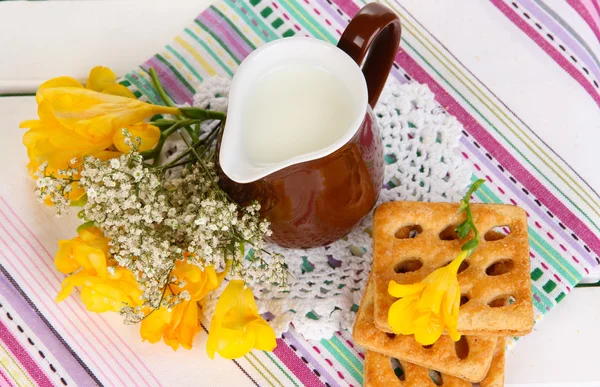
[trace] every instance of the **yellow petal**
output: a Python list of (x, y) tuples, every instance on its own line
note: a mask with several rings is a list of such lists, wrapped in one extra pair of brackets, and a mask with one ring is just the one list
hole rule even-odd
[(100, 93), (85, 89), (67, 88), (54, 88), (41, 91), (44, 101), (43, 105), (48, 105), (47, 109), (38, 110), (38, 115), (46, 115), (48, 120), (54, 118), (67, 128), (94, 142), (100, 141), (109, 136), (111, 139), (115, 131), (140, 122), (158, 113), (179, 114), (179, 109), (165, 106), (151, 105), (134, 99)]
[[(161, 132), (159, 128), (153, 125), (146, 123), (140, 123), (127, 127), (126, 130), (132, 135), (132, 140), (135, 144), (138, 138), (142, 141), (138, 146), (138, 151), (142, 152), (148, 150), (153, 149), (159, 141)], [(114, 144), (119, 151), (124, 153), (128, 153), (131, 151), (131, 147), (124, 142), (126, 138), (122, 130), (116, 130), (113, 137)]]
[(274, 350), (277, 344), (274, 330), (270, 326), (265, 320), (260, 319), (255, 321), (249, 329), (252, 329), (256, 331), (255, 338), (254, 348), (265, 351), (270, 351)]
[(113, 71), (106, 67), (100, 66), (96, 66), (91, 70), (86, 84), (86, 88), (94, 91), (101, 92), (108, 86), (116, 83), (117, 78)]
[(404, 285), (396, 283), (395, 281), (391, 280), (388, 286), (388, 293), (392, 296), (396, 298), (400, 298), (409, 296), (417, 293), (424, 289), (425, 285), (424, 283), (420, 283)]
[(436, 342), (442, 334), (444, 329), (444, 325), (440, 317), (432, 313), (429, 313), (419, 318), (414, 322), (417, 328), (414, 334), (415, 339), (419, 344), (424, 345), (430, 345)]
[(415, 296), (400, 299), (394, 302), (390, 308), (388, 314), (388, 324), (396, 334), (401, 334), (408, 335), (413, 334), (416, 328), (415, 325), (415, 318), (417, 314), (416, 305), (418, 298)]
[(165, 306), (153, 311), (141, 321), (140, 334), (143, 340), (147, 340), (151, 343), (156, 343), (161, 339), (171, 319), (172, 311), (169, 311)]
[(116, 83), (115, 83), (105, 87), (105, 88), (101, 90), (102, 93), (107, 94), (121, 96), (123, 97), (136, 99), (136, 97), (133, 92), (130, 91), (126, 86)]
[(41, 84), (37, 91), (36, 96), (36, 100), (38, 104), (42, 101), (43, 97), (42, 97), (40, 92), (46, 89), (60, 87), (70, 87), (83, 88), (80, 82), (75, 79), (71, 77), (65, 76), (60, 76), (62, 77), (57, 77), (49, 80)]
[(59, 248), (56, 254), (54, 261), (57, 270), (65, 274), (69, 274), (74, 272), (78, 270), (81, 266), (71, 257), (73, 245), (73, 242), (69, 240), (62, 240), (58, 242)]

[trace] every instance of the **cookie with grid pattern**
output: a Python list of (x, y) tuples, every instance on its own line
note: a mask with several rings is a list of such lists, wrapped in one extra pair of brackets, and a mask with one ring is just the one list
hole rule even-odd
[(488, 372), (498, 340), (496, 336), (491, 337), (479, 336), (463, 337), (456, 343), (447, 335), (442, 336), (437, 342), (430, 346), (425, 347), (418, 343), (412, 335), (396, 335), (383, 332), (377, 329), (374, 323), (374, 305), (373, 301), (375, 289), (373, 278), (371, 274), (361, 302), (353, 330), (353, 338), (355, 343), (368, 350), (374, 351), (413, 364), (438, 371), (444, 374), (475, 382), (481, 381)]
[[(388, 356), (371, 351), (367, 351), (365, 355), (364, 370), (364, 387), (435, 387), (439, 386), (450, 387), (471, 387), (475, 385), (464, 380), (403, 361), (399, 361)], [(504, 339), (498, 340), (502, 345), (498, 347), (488, 374), (479, 384), (480, 387), (500, 387), (504, 386)]]
[[(528, 234), (525, 211), (515, 206), (491, 204), (471, 204), (473, 219), (481, 235), (480, 246), (460, 267), (458, 278), (462, 293), (458, 324), (458, 332), (467, 335), (521, 336), (531, 332), (533, 325), (533, 310), (530, 277)], [(388, 310), (396, 299), (390, 296), (387, 291), (390, 279), (402, 284), (411, 284), (423, 280), (428, 274), (452, 261), (461, 252), (461, 246), (473, 236), (472, 232), (463, 239), (459, 239), (453, 229), (465, 219), (465, 213), (458, 214), (459, 205), (454, 203), (393, 202), (380, 205), (375, 213), (373, 223), (373, 270), (376, 285), (375, 300), (375, 324), (382, 331), (392, 332), (387, 323)], [(508, 230), (508, 236), (497, 230)]]

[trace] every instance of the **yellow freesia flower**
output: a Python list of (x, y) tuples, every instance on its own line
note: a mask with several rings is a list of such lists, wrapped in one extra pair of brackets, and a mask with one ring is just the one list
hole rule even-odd
[[(190, 299), (177, 305), (171, 309), (164, 306), (149, 313), (147, 317), (142, 320), (140, 332), (142, 339), (156, 344), (162, 337), (165, 343), (176, 350), (180, 344), (186, 349), (190, 349), (195, 335), (199, 332), (198, 309), (197, 303), (211, 291), (217, 288), (219, 284), (218, 275), (212, 266), (202, 269), (195, 265), (189, 263), (186, 259), (177, 261), (171, 275), (177, 278), (176, 284), (171, 284), (167, 289), (168, 294), (178, 294), (183, 291), (188, 291)], [(183, 280), (184, 286), (177, 285)]]
[(195, 301), (190, 300), (178, 304), (171, 309), (164, 307), (155, 310), (142, 320), (140, 332), (142, 339), (152, 343), (156, 343), (162, 338), (165, 343), (173, 348), (173, 350), (177, 350), (180, 345), (187, 349), (191, 349), (193, 341), (200, 328), (198, 312), (198, 306)]
[(429, 345), (435, 343), (446, 329), (452, 339), (457, 342), (461, 336), (457, 331), (457, 325), (461, 294), (457, 276), (460, 265), (468, 255), (469, 251), (463, 251), (448, 265), (438, 269), (431, 273), (420, 283), (403, 285), (391, 280), (388, 286), (388, 293), (392, 296), (400, 299), (393, 303), (388, 312), (388, 323), (395, 334), (414, 335), (415, 340), (422, 345)]
[(88, 227), (78, 232), (78, 236), (70, 240), (62, 240), (58, 242), (59, 248), (54, 261), (57, 270), (65, 274), (71, 274), (83, 268), (88, 272), (102, 275), (106, 275), (106, 262), (109, 251), (108, 240), (103, 234), (101, 230), (95, 227)]
[[(140, 138), (139, 151), (153, 149), (160, 138), (160, 131), (157, 127), (150, 124), (140, 122), (145, 116), (136, 121), (126, 120), (127, 124), (116, 130), (112, 127), (106, 128), (91, 127), (78, 133), (74, 131), (72, 127), (65, 126), (54, 114), (54, 107), (70, 97), (64, 97), (64, 92), (70, 93), (74, 90), (85, 93), (97, 94), (101, 92), (109, 98), (116, 98), (120, 101), (125, 100), (132, 105), (151, 106), (136, 100), (132, 92), (122, 85), (116, 83), (117, 77), (109, 68), (98, 66), (91, 70), (85, 87), (73, 78), (64, 76), (51, 79), (45, 82), (40, 86), (36, 95), (39, 119), (35, 120), (28, 120), (21, 123), (20, 127), (29, 129), (23, 137), (23, 142), (26, 147), (30, 161), (27, 167), (32, 177), (42, 163), (48, 162), (47, 173), (53, 173), (56, 177), (58, 169), (66, 169), (73, 158), (81, 160), (88, 155), (104, 159), (117, 157), (123, 152), (130, 152), (130, 147), (126, 145), (122, 128), (126, 128), (134, 138)], [(69, 195), (70, 199), (74, 200), (83, 194), (83, 190), (78, 188), (75, 183), (73, 189)], [(67, 121), (75, 126), (77, 117), (71, 117)], [(67, 111), (61, 110), (61, 116), (72, 114)], [(116, 119), (113, 123), (123, 122)], [(62, 92), (53, 92), (59, 88)], [(56, 102), (57, 95), (62, 95)], [(115, 153), (114, 148), (119, 151)]]
[(82, 300), (89, 311), (100, 313), (108, 311), (118, 311), (125, 305), (135, 306), (140, 304), (141, 291), (132, 273), (123, 267), (115, 267), (113, 271), (108, 270), (109, 261), (108, 242), (100, 230), (94, 227), (89, 227), (79, 232), (79, 236), (70, 240), (59, 241), (59, 250), (55, 258), (55, 264), (58, 270), (66, 274), (72, 274), (63, 281), (61, 290), (57, 296), (55, 301), (60, 302), (70, 295), (74, 287), (80, 287)]
[[(69, 161), (75, 158), (80, 160), (87, 155), (91, 155), (95, 156), (109, 147), (112, 143), (112, 139), (108, 138), (102, 141), (96, 143), (92, 142), (57, 123), (53, 122), (46, 123), (40, 120), (29, 120), (21, 123), (21, 127), (30, 129), (23, 135), (23, 142), (26, 147), (30, 161), (27, 168), (32, 176), (43, 162), (48, 162), (47, 172), (54, 173), (60, 169), (66, 169), (69, 165)], [(121, 154), (113, 152), (115, 156)]]
[(276, 340), (275, 333), (268, 323), (258, 313), (257, 306), (250, 288), (246, 287), (243, 280), (232, 280), (220, 296), (210, 324), (207, 346), (207, 353), (212, 359), (217, 351), (223, 358), (231, 359), (236, 358), (244, 355), (254, 348), (271, 352), (276, 346)]
[(157, 114), (179, 114), (178, 108), (149, 104), (135, 99), (114, 95), (106, 94), (82, 88), (64, 87), (59, 87), (40, 90), (41, 101), (38, 113), (41, 119), (56, 120), (69, 129), (93, 142), (101, 141), (108, 137), (112, 137), (116, 131), (140, 122)]

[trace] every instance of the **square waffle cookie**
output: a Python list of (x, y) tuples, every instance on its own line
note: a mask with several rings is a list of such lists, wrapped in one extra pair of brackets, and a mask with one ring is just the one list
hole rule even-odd
[(423, 367), (436, 370), (444, 374), (453, 376), (473, 382), (480, 382), (488, 372), (498, 340), (496, 336), (492, 337), (479, 336), (463, 337), (456, 343), (447, 335), (442, 336), (435, 344), (425, 347), (418, 343), (412, 335), (396, 335), (383, 332), (377, 329), (374, 323), (374, 305), (373, 300), (375, 289), (372, 274), (368, 282), (362, 299), (353, 330), (353, 338), (355, 343), (366, 349), (380, 353)]
[[(533, 311), (530, 278), (529, 251), (526, 215), (523, 209), (509, 205), (471, 204), (473, 219), (481, 235), (480, 246), (460, 267), (458, 278), (462, 293), (458, 325), (458, 331), (465, 335), (476, 335), (521, 336), (531, 332), (533, 325)], [(404, 285), (419, 282), (436, 269), (450, 263), (460, 252), (463, 244), (473, 236), (472, 232), (463, 240), (459, 239), (453, 229), (465, 219), (464, 213), (458, 214), (459, 205), (454, 203), (393, 202), (381, 204), (375, 212), (373, 223), (373, 270), (376, 285), (375, 300), (375, 324), (381, 331), (392, 332), (387, 323), (388, 311), (395, 299), (386, 292), (391, 279)], [(498, 229), (510, 230), (508, 235), (497, 232)]]
[[(365, 355), (364, 370), (364, 387), (436, 387), (440, 386), (449, 387), (471, 387), (475, 385), (467, 381), (403, 361), (399, 361), (388, 356), (371, 351), (367, 351)], [(481, 387), (504, 387), (504, 338), (499, 341), (499, 346), (494, 357), (488, 374), (478, 385)]]

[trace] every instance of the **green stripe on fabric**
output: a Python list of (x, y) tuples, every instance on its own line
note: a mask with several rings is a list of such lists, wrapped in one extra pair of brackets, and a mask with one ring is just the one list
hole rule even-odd
[(162, 104), (162, 101), (156, 92), (155, 92), (153, 87), (148, 88), (144, 87), (147, 83), (144, 78), (138, 75), (136, 79), (133, 75), (131, 71), (130, 73), (126, 74), (124, 78), (137, 88), (151, 103), (156, 104)]
[[(236, 33), (239, 37), (240, 37), (255, 51), (256, 47), (235, 25), (232, 21), (219, 10), (215, 7), (211, 5), (210, 8), (222, 18)], [(251, 24), (253, 23), (248, 23)]]
[[(569, 188), (574, 189), (563, 177), (565, 176), (579, 188), (574, 190), (575, 194), (581, 198), (586, 204), (590, 205), (585, 198), (580, 195), (585, 194), (596, 207), (600, 208), (600, 203), (589, 194), (588, 190), (582, 187), (577, 180), (570, 175), (563, 167), (554, 160), (554, 157), (549, 156), (545, 149), (532, 140), (526, 132), (507, 114), (476, 84), (451, 60), (414, 25), (413, 26), (406, 17), (402, 17), (406, 30), (410, 33), (451, 73), (466, 87), (471, 91), (476, 98), (492, 111), (492, 113), (504, 123), (510, 131), (518, 137), (524, 145), (532, 151), (537, 157), (541, 158), (531, 146), (533, 145), (551, 162), (562, 172), (558, 173), (544, 159), (543, 161)], [(442, 57), (455, 69), (464, 77), (459, 77), (427, 46), (423, 42), (425, 39), (438, 54)], [(497, 112), (491, 109), (489, 104), (484, 101), (464, 82), (463, 78), (469, 82), (476, 89), (499, 111)], [(498, 112), (504, 116), (516, 129), (514, 130), (499, 116)], [(424, 39), (422, 40), (411, 31), (411, 27)], [(591, 208), (598, 216), (600, 214), (595, 208)], [(526, 137), (527, 141), (522, 139), (519, 133)], [(388, 2), (394, 8), (395, 3), (393, 5)], [(563, 192), (559, 192), (564, 196)]]
[(402, 40), (414, 53), (418, 55), (425, 64), (436, 73), (438, 77), (442, 80), (464, 101), (491, 127), (533, 168), (535, 169), (537, 173), (544, 177), (544, 179), (574, 207), (600, 232), (600, 229), (590, 217), (576, 204), (567, 196), (543, 173), (517, 148), (502, 134), (500, 130), (469, 101), (465, 97), (456, 87), (452, 84), (434, 67), (403, 37)]
[[(259, 17), (250, 7), (244, 7), (244, 9), (247, 13), (247, 15), (242, 12), (240, 7), (242, 6), (241, 3), (236, 2), (234, 3), (230, 0), (225, 0), (225, 3), (238, 14), (241, 18), (246, 19), (250, 18), (254, 20), (259, 24), (256, 26), (250, 22), (246, 24), (259, 35), (263, 41), (269, 42), (278, 39), (277, 35), (267, 24), (263, 22), (263, 18)], [(261, 30), (266, 30), (268, 37), (265, 37)], [(283, 20), (279, 19), (282, 22), (276, 27), (273, 25), (276, 28), (283, 24)]]
[(253, 367), (270, 386), (275, 387), (275, 383), (274, 385), (259, 368), (250, 360), (250, 356), (249, 355), (245, 355), (244, 357), (249, 364)]
[(345, 355), (352, 363), (355, 368), (362, 375), (363, 364), (361, 360), (353, 353), (349, 350), (346, 344), (340, 340), (338, 336), (333, 336), (331, 340), (330, 341), (334, 342), (336, 346), (340, 348)]
[[(544, 239), (540, 237), (537, 231), (528, 226), (530, 246), (547, 262), (551, 264), (554, 269), (558, 272), (573, 286), (577, 284), (582, 276), (569, 262), (561, 257)], [(477, 192), (477, 196), (482, 200), (494, 203), (503, 203), (484, 183)]]
[(187, 61), (179, 52), (169, 45), (168, 46), (167, 44), (166, 49), (172, 54), (189, 70), (199, 81), (203, 81), (203, 77), (196, 71), (194, 67), (190, 65)]
[[(555, 250), (542, 238), (539, 235), (532, 227), (528, 227), (530, 239), (530, 247), (531, 246), (537, 245), (536, 251), (543, 257), (545, 261), (551, 264), (553, 268), (557, 270), (568, 282), (572, 286), (576, 285), (584, 275), (574, 271), (575, 270), (568, 261), (563, 259), (561, 255)], [(532, 239), (535, 243), (531, 243)]]
[[(535, 298), (535, 296), (532, 296), (532, 302), (534, 306), (537, 310), (543, 314), (547, 313), (548, 310), (547, 310), (546, 306)], [(536, 295), (540, 292), (534, 291), (534, 295), (535, 293)], [(534, 287), (532, 285), (532, 292)]]
[(352, 362), (344, 352), (345, 347), (342, 343), (341, 348), (339, 344), (335, 342), (335, 336), (333, 339), (329, 340), (322, 339), (320, 342), (341, 365), (362, 385), (363, 381), (362, 365), (360, 362), (357, 367), (357, 365)]
[(260, 364), (267, 374), (271, 376), (272, 380), (277, 383), (280, 387), (284, 387), (284, 386), (281, 382), (269, 369), (256, 355), (253, 351), (248, 354), (253, 357), (258, 364)]
[[(532, 282), (532, 289), (535, 293), (536, 295), (540, 297), (542, 303), (549, 308), (553, 308), (555, 304), (551, 299), (547, 297), (545, 292), (542, 290), (538, 288), (536, 284)], [(543, 314), (547, 313), (548, 310), (544, 307), (543, 309), (539, 309)], [(532, 298), (535, 299), (535, 297)]]
[[(228, 75), (233, 76), (233, 72), (207, 44), (190, 30), (189, 28), (185, 28), (184, 31), (206, 50), (211, 56)], [(233, 57), (234, 61), (236, 59)]]
[(313, 36), (323, 40), (329, 41), (331, 43), (337, 43), (337, 39), (334, 38), (327, 30), (323, 28), (321, 24), (316, 21), (313, 17), (306, 12), (301, 4), (297, 3), (295, 5), (289, 0), (282, 0), (280, 3), (296, 20), (310, 32)]
[(169, 68), (173, 73), (184, 85), (193, 95), (196, 91), (195, 88), (190, 85), (187, 81), (172, 64), (159, 54), (156, 54), (155, 57), (161, 62)]
[(231, 56), (234, 61), (238, 64), (240, 63), (240, 59), (236, 57), (226, 44), (215, 34), (213, 33), (211, 29), (210, 29), (198, 20), (194, 20), (195, 23), (206, 32), (214, 39), (218, 42), (221, 47)]
[(284, 368), (282, 368), (279, 362), (273, 359), (273, 357), (268, 353), (270, 352), (263, 351), (264, 353), (279, 370), (287, 377), (289, 381), (295, 385), (296, 387), (300, 387), (299, 385), (290, 375)]

